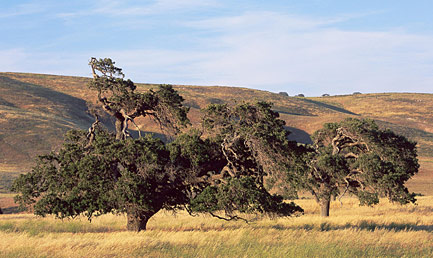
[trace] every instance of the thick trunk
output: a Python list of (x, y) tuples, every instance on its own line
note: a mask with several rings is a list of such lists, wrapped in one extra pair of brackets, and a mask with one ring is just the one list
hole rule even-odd
[(156, 212), (148, 212), (132, 211), (128, 211), (127, 214), (127, 230), (139, 232), (139, 231), (146, 230), (147, 223), (148, 221)]
[(330, 197), (328, 198), (323, 198), (319, 203), (321, 212), (321, 216), (324, 217), (329, 217), (330, 203)]

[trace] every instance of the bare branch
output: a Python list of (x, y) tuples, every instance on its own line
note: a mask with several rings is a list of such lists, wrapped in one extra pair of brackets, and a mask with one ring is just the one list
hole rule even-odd
[(346, 153), (345, 156), (345, 158), (357, 158), (360, 156), (352, 152), (349, 153)]
[(88, 130), (87, 138), (89, 141), (85, 148), (89, 148), (92, 144), (94, 140), (95, 136), (95, 132), (96, 128), (100, 121), (99, 122), (99, 117), (96, 113), (95, 115), (95, 119), (96, 119), (94, 123), (93, 122), (91, 126)]
[(131, 119), (130, 120), (134, 125), (137, 129), (139, 136), (140, 139), (142, 137), (140, 128), (138, 126), (134, 121), (135, 120)]
[(344, 195), (345, 195), (348, 190), (350, 186), (350, 184), (348, 180), (347, 179), (346, 177), (345, 180), (347, 183), (347, 185), (343, 193), (343, 195), (342, 193), (338, 199), (342, 208), (343, 204), (341, 200)]
[(227, 221), (231, 221), (233, 220), (238, 221), (236, 220), (241, 220), (248, 224), (250, 222), (246, 219), (235, 215), (233, 216), (228, 216), (228, 218), (220, 216), (217, 215), (211, 212), (209, 212), (210, 215), (219, 219), (221, 219)]
[(187, 205), (183, 205), (185, 209), (188, 213), (189, 215), (193, 217), (197, 217), (198, 215), (199, 214), (195, 214)]

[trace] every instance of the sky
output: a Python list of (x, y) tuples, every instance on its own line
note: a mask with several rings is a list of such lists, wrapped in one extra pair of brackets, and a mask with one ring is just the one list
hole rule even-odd
[(403, 92), (433, 93), (433, 0), (352, 0), (264, 0), (164, 0), (142, 1), (114, 0), (71, 0), (67, 1), (49, 0), (0, 0), (0, 72), (23, 72), (79, 76), (92, 76), (88, 63), (91, 57), (103, 58), (110, 57), (122, 68), (127, 78), (139, 83), (165, 83), (170, 84), (238, 86), (276, 92), (286, 92), (290, 95), (303, 94), (310, 96), (349, 94), (356, 92), (368, 93)]

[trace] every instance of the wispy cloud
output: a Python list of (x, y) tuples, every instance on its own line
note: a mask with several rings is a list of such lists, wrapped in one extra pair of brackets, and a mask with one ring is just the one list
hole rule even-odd
[(405, 85), (412, 85), (406, 90), (431, 91), (432, 77), (430, 72), (433, 68), (432, 36), (415, 35), (400, 31), (385, 31), (381, 32), (365, 31), (352, 31), (340, 29), (332, 24), (340, 22), (342, 18), (320, 20), (301, 17), (296, 17), (270, 12), (255, 12), (233, 17), (212, 19), (193, 24), (203, 29), (216, 29), (220, 31), (219, 35), (209, 40), (219, 47), (219, 51), (214, 52), (207, 61), (200, 63), (199, 67), (205, 74), (213, 72), (221, 75), (219, 83), (226, 84), (246, 85), (251, 87), (275, 90), (283, 88), (294, 93), (301, 91), (318, 94), (316, 89), (320, 88), (331, 93), (337, 93), (354, 91), (375, 92), (379, 84), (384, 91), (400, 91), (405, 89)]
[(102, 15), (114, 17), (131, 17), (153, 15), (160, 14), (166, 12), (181, 11), (185, 11), (197, 8), (215, 6), (219, 5), (216, 0), (184, 0), (180, 1), (172, 0), (157, 0), (150, 3), (127, 3), (130, 1), (110, 0), (98, 0), (88, 8), (67, 12), (59, 13), (57, 16), (61, 18), (69, 18), (94, 15)]
[[(355, 19), (366, 17), (383, 13), (383, 11), (368, 12), (362, 13), (355, 13), (339, 15), (334, 17), (312, 17), (268, 11), (249, 11), (240, 15), (234, 16), (228, 16), (218, 17), (202, 20), (185, 22), (184, 25), (200, 29), (223, 31), (229, 33), (234, 30), (238, 31), (247, 29), (248, 31), (255, 30), (271, 29), (273, 32), (275, 28), (280, 31), (290, 30), (291, 31), (301, 31), (334, 25)], [(274, 27), (278, 25), (281, 27)]]
[(169, 10), (180, 10), (189, 9), (202, 8), (207, 7), (205, 8), (221, 6), (217, 0), (181, 0), (183, 1), (175, 0), (156, 0), (152, 6), (150, 7), (156, 10), (162, 11)]
[(3, 18), (8, 18), (12, 17), (29, 15), (44, 12), (46, 9), (44, 5), (31, 2), (28, 3), (22, 4), (20, 4), (15, 6), (11, 8), (3, 8), (0, 12), (0, 19)]
[[(344, 28), (341, 24), (368, 14), (351, 14), (325, 18), (309, 17), (269, 11), (249, 11), (237, 15), (218, 17), (192, 21), (184, 21), (176, 25), (185, 31), (185, 37), (193, 46), (179, 48), (175, 46), (180, 40), (178, 35), (165, 34), (164, 39), (175, 43), (170, 45), (149, 44), (141, 48), (139, 44), (120, 51), (118, 45), (103, 46), (97, 51), (88, 50), (38, 53), (16, 49), (0, 51), (0, 70), (7, 71), (13, 70), (89, 76), (87, 61), (90, 56), (103, 57), (112, 57), (124, 70), (127, 76), (137, 82), (149, 82), (206, 85), (224, 85), (243, 86), (274, 91), (286, 91), (290, 94), (302, 93), (310, 95), (351, 93), (355, 91), (367, 92), (392, 91), (432, 92), (433, 78), (433, 36), (429, 34), (414, 34), (402, 29), (388, 30), (357, 30)], [(203, 4), (214, 5), (215, 2), (161, 0), (147, 5), (129, 5), (123, 8), (119, 1), (100, 1), (90, 12), (112, 15), (131, 13), (139, 16), (149, 10), (164, 10), (183, 7), (198, 8)]]

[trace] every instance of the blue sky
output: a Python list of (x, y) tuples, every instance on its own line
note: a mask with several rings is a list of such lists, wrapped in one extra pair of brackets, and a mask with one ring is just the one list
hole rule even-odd
[(378, 1), (362, 0), (306, 0), (302, 1), (252, 0), (247, 1), (187, 0), (121, 1), (122, 0), (68, 1), (43, 0), (18, 1), (0, 0), (0, 72), (26, 72), (81, 76), (90, 76), (90, 70), (87, 64), (90, 57), (111, 57), (124, 70), (126, 77), (138, 82), (207, 85), (220, 85), (239, 86), (276, 92), (285, 91), (291, 95), (302, 93), (308, 96), (319, 96), (324, 93), (335, 94), (346, 94), (356, 92), (422, 92), (433, 93), (433, 1), (382, 0)]

